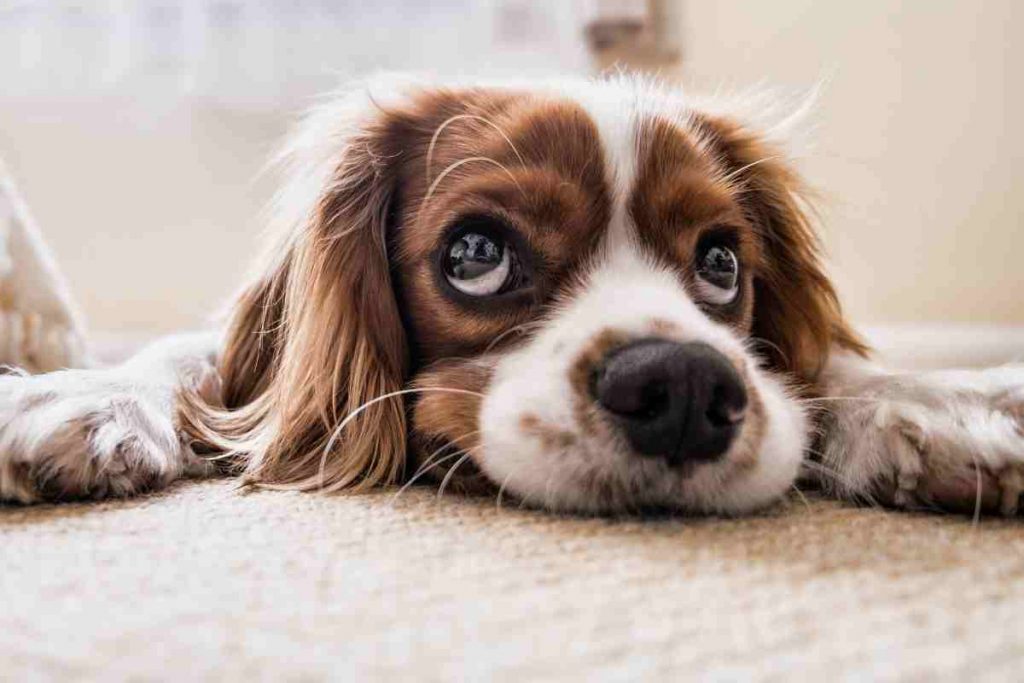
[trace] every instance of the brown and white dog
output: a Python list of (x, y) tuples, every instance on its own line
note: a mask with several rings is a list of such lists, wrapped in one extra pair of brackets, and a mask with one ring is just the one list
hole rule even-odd
[(759, 509), (784, 495), (803, 471), (836, 496), (879, 500), (899, 506), (991, 509), (1015, 515), (1024, 482), (1024, 367), (914, 375), (887, 372), (866, 360), (867, 350), (845, 320), (821, 263), (798, 176), (785, 156), (785, 120), (773, 128), (721, 102), (702, 102), (645, 81), (618, 80), (444, 87), (390, 78), (357, 86), (310, 113), (282, 157), (288, 175), (276, 205), (276, 235), (260, 267), (235, 303), (226, 334), (183, 336), (161, 341), (119, 367), (0, 378), (0, 500), (24, 502), (127, 495), (224, 468), (262, 486), (353, 491), (429, 476), (451, 490), (487, 490), (550, 509), (602, 513), (648, 509), (737, 514)]

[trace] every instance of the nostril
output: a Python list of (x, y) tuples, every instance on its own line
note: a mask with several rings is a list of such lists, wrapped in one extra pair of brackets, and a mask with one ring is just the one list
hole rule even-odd
[(736, 426), (742, 423), (746, 416), (746, 404), (745, 400), (738, 401), (730, 395), (732, 392), (723, 386), (719, 386), (714, 389), (705, 414), (706, 420), (713, 428), (722, 429)]
[(721, 408), (713, 407), (708, 409), (705, 415), (709, 423), (716, 428), (724, 428), (736, 426), (742, 423), (745, 418), (745, 410), (719, 409)]
[(631, 364), (627, 368), (625, 363), (620, 362), (613, 364), (607, 364), (595, 373), (591, 384), (593, 396), (602, 407), (620, 417), (638, 420), (651, 420), (665, 413), (669, 406), (670, 397), (667, 384), (663, 378), (651, 376), (645, 372), (635, 372)]

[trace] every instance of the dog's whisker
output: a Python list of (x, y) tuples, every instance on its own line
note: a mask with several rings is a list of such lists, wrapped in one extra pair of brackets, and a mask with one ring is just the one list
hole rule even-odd
[(504, 492), (514, 473), (509, 473), (504, 479), (501, 485), (498, 490), (496, 497), (496, 508), (500, 510), (502, 506)]
[(750, 346), (764, 345), (776, 351), (787, 366), (791, 364), (788, 356), (779, 345), (767, 339), (760, 337), (749, 337), (747, 341)]
[(455, 445), (460, 441), (475, 436), (480, 433), (480, 430), (473, 430), (461, 436), (449, 440), (430, 454), (424, 461), (410, 480), (401, 486), (394, 496), (394, 500), (417, 481), (431, 470), (460, 455), (463, 451), (459, 450), (439, 458), (438, 457), (441, 453)]
[(448, 471), (442, 481), (437, 493), (438, 498), (442, 497), (448, 485), (454, 476), (459, 467), (472, 457), (473, 448), (464, 451), (463, 454)]
[(873, 397), (855, 396), (838, 396), (830, 395), (823, 397), (809, 397), (797, 399), (798, 403), (819, 403), (839, 401), (848, 401), (872, 403), (880, 403), (883, 399)]
[(491, 127), (500, 135), (513, 151), (522, 166), (527, 165), (523, 157), (516, 146), (502, 128), (489, 119), (485, 117), (473, 114), (457, 114), (450, 117), (438, 126), (431, 138), (426, 157), (426, 169), (427, 177), (432, 176), (432, 168), (434, 151), (438, 140), (443, 131), (453, 122), (461, 120), (475, 120)]
[[(463, 455), (463, 451), (459, 450), (438, 458), (429, 464), (425, 463), (409, 481), (402, 485), (392, 498), (392, 504), (396, 502), (398, 498), (421, 478), (434, 469), (453, 459)], [(432, 456), (433, 458), (441, 454), (448, 445), (445, 446), (435, 451)]]
[(525, 194), (522, 187), (519, 182), (507, 167), (499, 162), (489, 157), (481, 156), (474, 156), (465, 158), (451, 164), (443, 170), (431, 184), (428, 189), (421, 203), (421, 207), (429, 201), (440, 184), (449, 174), (466, 164), (476, 162), (481, 162), (493, 164), (506, 173), (510, 179), (520, 192)]
[(334, 429), (322, 450), (318, 474), (319, 488), (324, 488), (324, 483), (327, 460), (341, 435), (347, 426), (368, 408), (384, 401), (409, 395), (428, 393), (446, 393), (484, 397), (482, 393), (470, 390), (447, 387), (418, 387), (399, 390), (387, 393), (365, 402), (350, 412)]
[(536, 321), (519, 324), (498, 334), (488, 345), (484, 350), (484, 354), (488, 353), (502, 340), (515, 333), (526, 332), (532, 329), (542, 327), (542, 323)]
[(811, 511), (811, 507), (810, 503), (806, 496), (795, 482), (790, 487), (801, 500), (807, 511)]

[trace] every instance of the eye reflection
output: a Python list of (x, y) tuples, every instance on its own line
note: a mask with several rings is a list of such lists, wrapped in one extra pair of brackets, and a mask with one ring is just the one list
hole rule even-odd
[(697, 291), (702, 302), (718, 306), (726, 305), (735, 300), (739, 289), (739, 263), (735, 254), (729, 247), (719, 244), (715, 244), (698, 252), (696, 278)]
[(478, 298), (500, 295), (527, 287), (530, 283), (528, 264), (522, 257), (530, 257), (529, 253), (521, 254), (517, 248), (520, 242), (514, 229), (502, 218), (485, 214), (464, 215), (452, 224), (447, 232), (448, 240), (442, 247), (438, 265), (441, 275), (451, 287), (463, 294)]

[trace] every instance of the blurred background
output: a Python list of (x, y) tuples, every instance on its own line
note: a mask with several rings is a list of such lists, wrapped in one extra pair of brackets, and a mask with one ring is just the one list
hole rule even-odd
[(1024, 324), (1023, 269), (1024, 99), (1018, 71), (1024, 60), (1024, 3), (1013, 0), (938, 0), (829, 3), (806, 0), (563, 0), (377, 0), (373, 3), (319, 0), (0, 0), (0, 154), (16, 177), (95, 331), (149, 334), (197, 326), (236, 286), (256, 245), (270, 180), (256, 175), (295, 115), (319, 93), (347, 78), (381, 69), (425, 70), (434, 73), (596, 73), (615, 64), (659, 73), (697, 91), (763, 85), (805, 90), (824, 80), (811, 148), (800, 163), (813, 184), (824, 193), (825, 245), (847, 309), (861, 324), (930, 326), (934, 329)]

